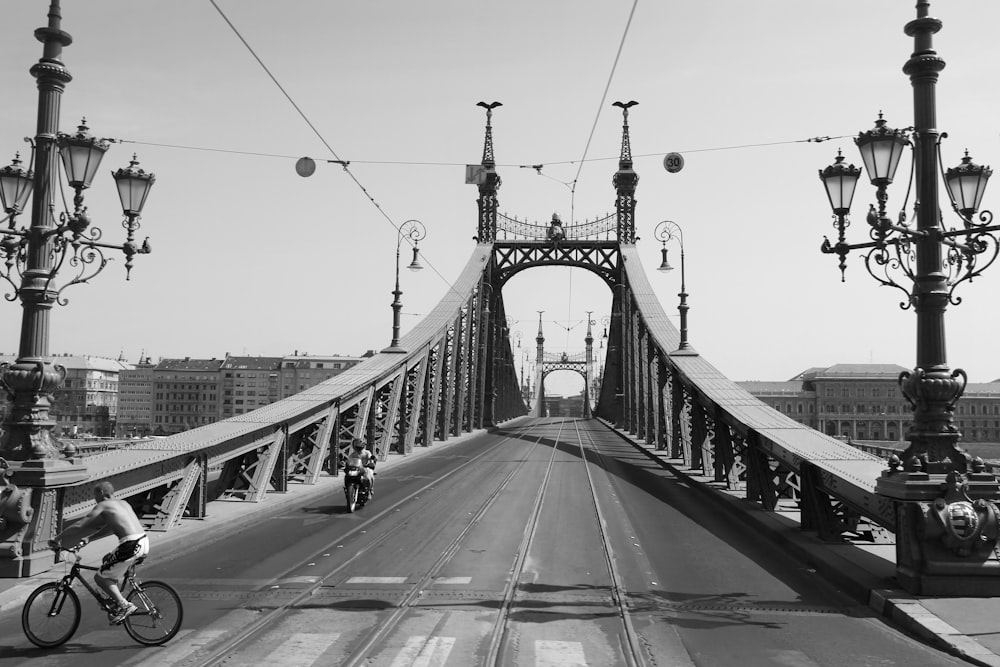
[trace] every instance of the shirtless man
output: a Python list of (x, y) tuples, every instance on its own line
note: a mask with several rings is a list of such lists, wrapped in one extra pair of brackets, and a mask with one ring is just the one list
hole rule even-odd
[(67, 534), (82, 535), (78, 539), (82, 544), (113, 534), (119, 539), (118, 547), (103, 558), (102, 564), (95, 576), (95, 583), (118, 603), (118, 611), (112, 619), (113, 624), (120, 623), (138, 608), (124, 599), (119, 587), (119, 582), (130, 565), (138, 558), (149, 553), (149, 542), (142, 525), (129, 503), (113, 498), (114, 488), (108, 481), (101, 481), (94, 486), (95, 506), (85, 518), (75, 525), (63, 531), (48, 543), (54, 549), (61, 549), (61, 541)]

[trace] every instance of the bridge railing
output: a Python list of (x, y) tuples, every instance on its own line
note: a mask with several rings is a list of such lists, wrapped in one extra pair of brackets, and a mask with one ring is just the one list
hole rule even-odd
[(665, 313), (649, 283), (634, 245), (622, 245), (623, 281), (614, 290), (605, 373), (596, 414), (708, 476), (773, 511), (784, 498), (796, 502), (802, 511), (803, 527), (816, 530), (824, 537), (836, 538), (866, 525), (894, 530), (895, 516), (892, 503), (874, 492), (876, 480), (886, 466), (881, 459), (817, 431), (768, 406), (729, 379), (693, 350), (678, 350), (680, 335)]

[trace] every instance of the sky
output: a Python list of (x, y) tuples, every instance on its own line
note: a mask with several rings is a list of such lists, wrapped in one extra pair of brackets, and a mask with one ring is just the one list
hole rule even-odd
[[(428, 230), (420, 246), (427, 270), (401, 273), (404, 334), (439, 302), (474, 250), (477, 189), (464, 183), (465, 165), (481, 161), (485, 116), (477, 101), (501, 101), (492, 118), (501, 212), (544, 223), (556, 211), (568, 225), (613, 212), (622, 115), (611, 102), (637, 100), (629, 118), (638, 181), (636, 223), (642, 261), (665, 311), (675, 316), (680, 272), (660, 273), (656, 224), (674, 220), (684, 233), (690, 344), (731, 380), (787, 380), (807, 368), (843, 363), (915, 364), (915, 315), (899, 307), (901, 291), (880, 287), (852, 254), (842, 283), (835, 256), (820, 253), (822, 239), (836, 230), (818, 172), (842, 149), (850, 162), (862, 164), (851, 137), (871, 128), (880, 110), (895, 128), (913, 125), (912, 88), (901, 68), (914, 49), (902, 26), (915, 17), (914, 0), (619, 1), (342, 0), (175, 0), (166, 4), (128, 0), (63, 1), (63, 28), (74, 37), (62, 60), (73, 77), (62, 98), (60, 128), (71, 133), (83, 116), (94, 135), (116, 139), (85, 201), (106, 242), (122, 242), (121, 211), (109, 172), (127, 164), (133, 153), (157, 178), (144, 210), (139, 238), (149, 236), (154, 253), (138, 257), (129, 282), (119, 256), (91, 284), (71, 286), (52, 315), (49, 351), (127, 359), (306, 353), (356, 355), (389, 345), (398, 224), (417, 218)], [(944, 166), (958, 165), (966, 147), (978, 163), (1000, 165), (1000, 43), (994, 38), (1000, 7), (996, 0), (934, 1), (930, 12), (945, 23), (933, 46), (947, 64), (936, 89)], [(548, 351), (582, 351), (588, 316), (598, 337), (611, 305), (611, 293), (596, 277), (582, 270), (554, 268), (522, 272), (504, 288), (505, 308), (530, 355), (541, 315)], [(29, 70), (42, 54), (32, 31), (46, 23), (47, 0), (24, 0), (6, 5), (0, 32), (0, 163), (31, 149), (21, 138), (34, 135), (38, 93)], [(947, 312), (948, 363), (979, 383), (1000, 378), (1000, 266), (957, 291), (964, 301)], [(0, 353), (16, 353), (21, 317), (19, 302), (0, 301)], [(875, 190), (861, 179), (848, 241), (866, 241), (864, 216)], [(896, 215), (906, 192), (902, 176), (889, 191), (889, 210)], [(661, 163), (669, 151), (684, 155), (684, 170), (668, 174)], [(305, 155), (318, 162), (311, 178), (297, 176), (294, 163)], [(1000, 197), (996, 183), (985, 194), (986, 210)], [(574, 375), (547, 392), (573, 391)]]

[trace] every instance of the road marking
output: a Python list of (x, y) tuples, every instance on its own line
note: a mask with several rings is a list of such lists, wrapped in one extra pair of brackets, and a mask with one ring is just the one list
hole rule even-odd
[(585, 657), (582, 644), (577, 642), (542, 640), (535, 640), (535, 667), (588, 667)]
[(358, 576), (356, 577), (351, 577), (345, 581), (346, 584), (398, 584), (405, 583), (408, 578), (406, 577), (376, 577)]
[(311, 667), (322, 654), (339, 639), (341, 633), (294, 633), (276, 649), (269, 654), (260, 662), (255, 664), (263, 666), (280, 665), (284, 667)]
[(180, 664), (197, 651), (210, 644), (225, 634), (227, 630), (182, 630), (166, 645), (148, 649), (138, 658), (131, 660), (124, 664), (144, 663), (148, 661), (161, 665), (171, 665)]
[(394, 659), (390, 667), (443, 667), (446, 663), (449, 655), (456, 641), (455, 637), (439, 637), (411, 636), (407, 641), (404, 647)]
[(320, 577), (316, 576), (300, 576), (296, 577), (291, 577), (276, 581), (275, 585), (279, 586), (297, 584), (310, 584), (319, 581)]
[(438, 577), (435, 581), (436, 584), (441, 584), (456, 585), (467, 584), (471, 583), (471, 577)]

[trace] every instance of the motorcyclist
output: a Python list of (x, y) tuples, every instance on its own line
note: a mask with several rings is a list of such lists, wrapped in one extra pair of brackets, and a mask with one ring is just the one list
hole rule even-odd
[(373, 497), (374, 475), (374, 470), (376, 463), (375, 455), (365, 447), (365, 443), (360, 439), (354, 439), (352, 446), (352, 450), (349, 454), (347, 461), (348, 466), (354, 465), (360, 467), (366, 484), (367, 484), (369, 498)]

